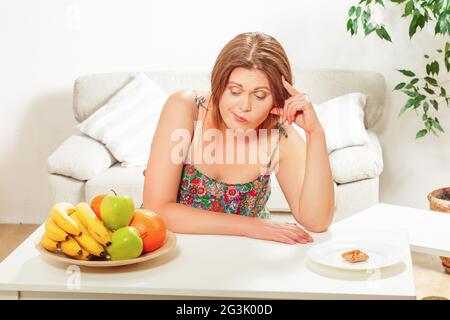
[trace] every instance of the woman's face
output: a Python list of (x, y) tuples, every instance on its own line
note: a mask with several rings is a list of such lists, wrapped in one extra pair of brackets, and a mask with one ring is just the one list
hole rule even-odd
[(230, 75), (229, 80), (220, 101), (219, 107), (220, 113), (227, 127), (231, 129), (243, 129), (244, 131), (256, 128), (265, 120), (273, 107), (273, 100), (268, 79), (263, 71), (255, 69), (248, 69), (240, 67), (234, 69)]

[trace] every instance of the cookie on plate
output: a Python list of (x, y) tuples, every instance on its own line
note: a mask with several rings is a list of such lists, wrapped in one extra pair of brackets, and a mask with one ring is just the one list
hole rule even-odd
[(350, 263), (364, 262), (368, 260), (369, 256), (365, 253), (360, 250), (353, 250), (351, 251), (345, 252), (341, 254), (342, 258), (343, 258), (347, 261), (352, 262)]

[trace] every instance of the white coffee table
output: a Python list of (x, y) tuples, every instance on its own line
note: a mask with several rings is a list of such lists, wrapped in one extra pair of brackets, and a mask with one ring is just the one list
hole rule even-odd
[[(416, 299), (408, 237), (411, 237), (411, 230), (405, 229), (405, 224), (399, 227), (379, 225), (360, 225), (354, 221), (360, 214), (367, 215), (367, 210), (331, 226), (327, 232), (313, 235), (315, 243), (306, 245), (291, 245), (242, 237), (211, 235), (197, 235), (177, 234), (177, 248), (167, 255), (145, 263), (110, 269), (102, 269), (81, 267), (79, 274), (76, 267), (68, 269), (68, 265), (45, 260), (34, 247), (34, 242), (43, 232), (43, 225), (39, 228), (0, 264), (0, 297), (16, 299), (51, 298), (61, 299), (86, 298), (134, 298), (201, 299), (218, 298), (325, 299)], [(403, 263), (383, 269), (369, 272), (351, 272), (319, 266), (306, 259), (307, 251), (313, 246), (324, 241), (340, 238), (349, 234), (364, 239), (381, 239), (398, 245), (406, 253)], [(385, 205), (379, 205), (381, 209), (386, 210)]]
[(446, 213), (382, 203), (379, 203), (335, 224), (335, 226), (339, 226), (365, 228), (402, 228), (408, 230), (409, 241), (411, 250), (415, 252), (425, 253), (431, 255), (450, 256), (450, 214)]

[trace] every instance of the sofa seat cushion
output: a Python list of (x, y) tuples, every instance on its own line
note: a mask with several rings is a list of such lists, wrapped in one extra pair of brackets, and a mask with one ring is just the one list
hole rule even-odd
[(381, 174), (383, 167), (382, 150), (378, 139), (374, 132), (368, 131), (369, 141), (366, 145), (360, 146), (352, 146), (333, 151), (329, 156), (331, 168), (334, 180), (339, 184), (347, 183), (377, 177)]
[(134, 201), (136, 208), (140, 207), (143, 201), (142, 196), (143, 192), (144, 178), (143, 174), (144, 166), (124, 167), (119, 162), (94, 178), (87, 181), (85, 187), (85, 199), (89, 204), (95, 196), (102, 193), (109, 194), (113, 194), (112, 189), (118, 194), (127, 195), (131, 197)]

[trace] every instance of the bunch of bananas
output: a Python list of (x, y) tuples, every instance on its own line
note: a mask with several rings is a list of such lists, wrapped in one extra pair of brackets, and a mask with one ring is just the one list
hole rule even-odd
[(108, 259), (105, 247), (111, 244), (111, 233), (97, 217), (88, 203), (82, 202), (76, 205), (76, 207), (69, 203), (63, 202), (58, 202), (51, 208), (50, 217), (45, 224), (45, 232), (42, 237), (40, 243), (43, 248), (51, 252), (57, 252), (61, 251), (65, 254), (76, 259), (85, 260)]

